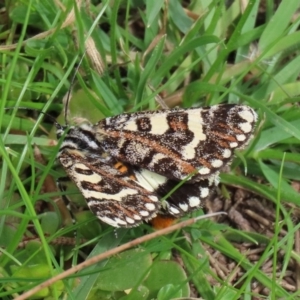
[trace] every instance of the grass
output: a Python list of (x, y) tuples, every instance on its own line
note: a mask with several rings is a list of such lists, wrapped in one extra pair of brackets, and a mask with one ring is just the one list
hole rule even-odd
[[(180, 1), (108, 1), (75, 7), (72, 1), (65, 1), (61, 7), (56, 1), (8, 1), (3, 10), (6, 22), (0, 25), (1, 92), (0, 111), (1, 138), (0, 143), (1, 166), (0, 197), (1, 298), (10, 299), (73, 265), (153, 231), (150, 226), (145, 225), (132, 229), (115, 231), (111, 227), (100, 224), (91, 213), (79, 210), (76, 214), (78, 223), (73, 225), (54, 182), (65, 173), (54, 162), (60, 145), (56, 141), (52, 117), (64, 125), (64, 98), (72, 88), (67, 121), (74, 124), (83, 118), (95, 123), (102, 118), (122, 113), (159, 108), (155, 98), (159, 92), (168, 107), (180, 106), (184, 107), (214, 105), (222, 102), (247, 104), (255, 109), (260, 117), (252, 143), (243, 151), (238, 153), (228, 172), (222, 174), (217, 199), (222, 199), (223, 210), (229, 202), (229, 217), (219, 224), (207, 220), (151, 241), (99, 263), (40, 292), (40, 298), (61, 298), (65, 295), (78, 299), (168, 299), (190, 296), (190, 282), (194, 286), (197, 296), (207, 299), (255, 299), (272, 298), (296, 299), (299, 295), (298, 279), (288, 274), (296, 274), (300, 257), (294, 245), (298, 243), (299, 179), (300, 110), (298, 105), (300, 88), (299, 75), (299, 0), (282, 0), (278, 6), (272, 1), (265, 1), (264, 7), (257, 1), (250, 1), (246, 7), (241, 7), (243, 1), (232, 1), (231, 6), (225, 6), (224, 1)], [(64, 193), (80, 206), (83, 202), (75, 188), (71, 187)], [(233, 200), (240, 191), (245, 191), (239, 203)], [(79, 231), (77, 237), (72, 236), (75, 229)]]

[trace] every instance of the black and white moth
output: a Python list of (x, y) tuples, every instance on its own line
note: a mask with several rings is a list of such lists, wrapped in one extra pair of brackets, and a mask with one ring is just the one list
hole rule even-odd
[[(85, 124), (77, 127), (69, 127), (57, 125), (57, 137), (65, 136), (58, 154), (58, 159), (68, 175), (76, 184), (86, 200), (91, 211), (102, 221), (116, 227), (131, 227), (153, 218), (159, 213), (169, 214), (178, 217), (201, 207), (201, 202), (208, 197), (211, 191), (218, 183), (218, 176), (220, 171), (231, 162), (235, 149), (243, 149), (251, 139), (257, 119), (257, 115), (253, 109), (244, 105), (223, 104), (210, 107), (185, 109), (176, 109), (140, 112), (129, 114), (124, 114), (104, 119), (94, 125)], [(162, 203), (158, 200), (169, 192), (182, 180), (187, 181)]]

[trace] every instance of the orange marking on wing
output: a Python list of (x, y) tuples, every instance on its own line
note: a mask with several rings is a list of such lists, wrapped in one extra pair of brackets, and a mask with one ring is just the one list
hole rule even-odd
[(197, 161), (199, 162), (204, 166), (208, 168), (211, 168), (211, 164), (206, 160), (202, 158), (198, 158)]
[[(63, 153), (60, 155), (60, 159), (62, 159), (72, 157), (73, 161), (81, 162), (85, 165), (91, 170), (96, 173), (99, 174), (107, 179), (110, 179), (115, 182), (124, 187), (135, 189), (141, 193), (144, 194), (150, 194), (150, 193), (135, 182), (131, 182), (126, 180), (122, 178), (118, 178), (102, 169), (94, 166), (90, 163), (88, 163), (83, 159), (78, 151), (69, 151), (69, 153)], [(77, 180), (73, 177), (72, 176), (72, 174), (68, 174), (72, 177), (75, 182)], [(101, 191), (101, 187), (99, 187), (98, 191)], [(126, 166), (124, 165), (126, 168), (126, 170), (128, 170)], [(95, 187), (96, 191), (97, 187)]]
[(118, 162), (115, 163), (114, 166), (117, 170), (121, 165), (122, 167), (123, 163), (118, 161)]
[[(126, 132), (122, 132), (122, 138), (123, 138), (140, 142), (145, 145), (150, 147), (156, 151), (158, 153), (166, 154), (165, 155), (173, 160), (181, 166), (183, 173), (190, 174), (196, 171), (196, 169), (189, 163), (184, 161), (176, 154), (172, 151), (166, 147), (163, 146), (157, 142), (152, 140), (150, 140), (142, 136), (137, 135), (133, 133)], [(119, 131), (109, 131), (109, 135), (115, 138), (119, 138), (121, 134), (120, 133)]]
[(225, 140), (227, 140), (231, 142), (237, 142), (237, 139), (233, 136), (227, 135), (219, 132), (213, 131), (212, 133), (217, 136)]
[[(115, 163), (114, 166), (117, 170), (124, 174), (129, 172), (128, 166), (127, 166), (122, 162), (119, 161)], [(128, 174), (128, 176), (131, 180), (135, 180), (136, 182), (136, 178), (134, 174)]]
[(237, 134), (243, 134), (244, 132), (236, 127), (232, 127), (227, 125), (227, 124), (222, 123), (218, 123), (217, 126), (223, 128), (224, 128), (228, 131), (232, 130), (233, 131)]
[(170, 127), (175, 131), (181, 131), (188, 130), (187, 124), (185, 122), (179, 121), (177, 119), (177, 121), (173, 119), (173, 120), (169, 122)]
[(120, 171), (122, 173), (127, 173), (128, 171), (128, 169), (126, 165), (125, 166), (122, 162), (118, 162), (116, 163), (115, 163), (114, 167)]
[(215, 141), (223, 148), (230, 148), (229, 144), (227, 142), (220, 140)]
[(133, 174), (129, 176), (129, 178), (136, 181), (137, 180), (135, 176)]

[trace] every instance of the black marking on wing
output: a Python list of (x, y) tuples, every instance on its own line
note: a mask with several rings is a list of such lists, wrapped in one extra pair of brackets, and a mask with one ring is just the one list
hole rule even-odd
[(117, 159), (154, 172), (175, 180), (181, 180), (193, 172), (197, 173), (189, 181), (194, 182), (208, 178), (223, 168), (232, 160), (234, 150), (244, 148), (251, 138), (257, 118), (256, 114), (249, 106), (227, 104), (203, 108), (165, 110), (152, 112), (150, 111), (131, 114), (124, 114), (102, 120), (94, 126), (97, 137), (104, 150)]

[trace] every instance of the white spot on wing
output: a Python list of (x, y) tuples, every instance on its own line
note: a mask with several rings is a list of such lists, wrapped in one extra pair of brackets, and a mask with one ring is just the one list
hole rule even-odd
[(192, 196), (193, 197), (189, 197), (188, 199), (190, 207), (196, 207), (200, 206), (201, 201), (200, 200), (198, 197)]
[(134, 224), (135, 222), (132, 218), (126, 217), (126, 222), (130, 224)]
[(246, 136), (242, 134), (238, 134), (240, 135), (236, 135), (237, 140), (241, 142), (246, 140)]
[(241, 123), (238, 125), (243, 132), (248, 133), (252, 131), (252, 127), (250, 123)]
[(155, 211), (156, 209), (155, 205), (151, 203), (146, 203), (145, 206), (149, 211)]
[(250, 123), (251, 123), (255, 121), (256, 121), (256, 114), (252, 109), (248, 107), (244, 107), (244, 110), (239, 112), (238, 111), (239, 116), (245, 120), (246, 121)]
[(210, 169), (206, 167), (203, 167), (199, 169), (198, 173), (202, 175), (206, 175), (210, 173)]
[(89, 170), (89, 168), (85, 165), (81, 163), (77, 163), (73, 165), (75, 166), (73, 167), (79, 168), (83, 170)]
[(150, 132), (151, 134), (160, 135), (164, 134), (169, 128), (169, 126), (167, 122), (166, 115), (162, 113), (155, 116), (150, 116), (150, 120), (151, 128)]
[(98, 216), (99, 219), (105, 223), (106, 223), (114, 227), (126, 226), (127, 225), (126, 222), (122, 221), (119, 219), (115, 220), (115, 219), (108, 218), (107, 216)]
[(103, 178), (99, 175), (95, 173), (94, 173), (91, 175), (86, 175), (77, 173), (76, 177), (78, 181), (78, 182), (85, 181), (95, 184), (99, 183), (102, 179)]
[(139, 171), (135, 172), (135, 176), (136, 176), (138, 182), (142, 187), (151, 192), (156, 190), (160, 185), (164, 184), (167, 180), (167, 178), (156, 173), (149, 171), (145, 169), (140, 169)]
[(195, 150), (200, 141), (202, 141), (206, 140), (206, 136), (203, 132), (203, 127), (202, 125), (203, 121), (201, 117), (201, 109), (196, 109), (198, 110), (192, 110), (187, 112), (188, 114), (188, 127), (194, 134), (193, 140), (188, 144), (182, 147), (181, 153), (184, 159), (194, 159), (196, 154)]
[(212, 159), (211, 163), (214, 168), (220, 168), (223, 164), (223, 162), (221, 160), (217, 159), (213, 160)]
[(115, 220), (118, 224), (122, 225), (126, 225), (127, 223), (119, 218), (115, 218)]
[(148, 198), (154, 202), (158, 202), (159, 200), (156, 196), (152, 195), (148, 196)]
[(141, 220), (141, 217), (140, 216), (135, 214), (134, 216), (133, 214), (133, 218), (136, 220)]
[[(230, 157), (232, 153), (230, 149), (224, 149), (223, 153), (223, 157), (225, 158), (229, 158)], [(230, 146), (231, 148), (231, 145)]]
[(188, 205), (185, 203), (180, 203), (179, 206), (184, 212), (188, 211)]
[[(190, 144), (182, 147), (181, 153), (184, 159), (191, 159), (195, 158), (196, 153), (195, 148), (194, 148), (191, 146), (190, 145), (192, 142)], [(192, 140), (195, 141), (195, 140), (196, 139)]]
[(238, 145), (238, 143), (234, 142), (232, 142), (229, 144), (231, 148), (236, 148)]
[(125, 123), (123, 128), (124, 130), (133, 131), (138, 131), (138, 129), (137, 125), (135, 121), (131, 121), (126, 123)]
[(172, 214), (176, 214), (175, 215), (180, 213), (180, 211), (176, 208), (172, 206), (170, 206), (169, 208), (169, 212)]
[(149, 216), (149, 212), (144, 210), (140, 210), (142, 211), (139, 211), (140, 215), (144, 217), (145, 217)]
[(84, 197), (87, 198), (94, 198), (103, 200), (104, 199), (109, 200), (122, 201), (122, 199), (128, 197), (126, 196), (134, 195), (138, 193), (137, 190), (128, 188), (123, 188), (119, 193), (113, 194), (109, 194), (91, 190), (81, 189), (81, 193), (82, 192)]
[(201, 187), (200, 190), (200, 197), (203, 198), (207, 197), (209, 194), (209, 189), (205, 187), (206, 188)]

